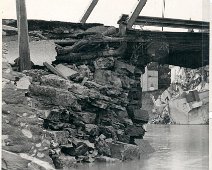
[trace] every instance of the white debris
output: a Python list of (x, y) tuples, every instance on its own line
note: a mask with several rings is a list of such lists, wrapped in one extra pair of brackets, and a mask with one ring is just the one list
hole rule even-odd
[(22, 131), (23, 135), (27, 137), (28, 138), (32, 138), (32, 134), (31, 131), (30, 131), (26, 129), (22, 129)]
[(17, 88), (20, 89), (28, 89), (30, 84), (31, 84), (31, 78), (28, 76), (24, 76), (26, 77), (22, 77), (17, 83)]

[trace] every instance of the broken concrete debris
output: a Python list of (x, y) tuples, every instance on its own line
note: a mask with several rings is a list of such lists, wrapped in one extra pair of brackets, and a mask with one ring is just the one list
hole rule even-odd
[(152, 98), (154, 103), (154, 107), (153, 111), (158, 116), (150, 122), (153, 123), (163, 123), (168, 124), (166, 123), (187, 124), (207, 124), (209, 117), (209, 95), (208, 66), (197, 69), (192, 69), (176, 67), (171, 67), (172, 77), (172, 82), (169, 88), (167, 89), (155, 100), (153, 95)]

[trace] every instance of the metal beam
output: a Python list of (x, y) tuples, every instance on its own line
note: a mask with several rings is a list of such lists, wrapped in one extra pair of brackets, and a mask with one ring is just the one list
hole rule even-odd
[(28, 29), (27, 16), (26, 9), (25, 0), (16, 0), (17, 19), (18, 33), (19, 52), (19, 71), (27, 70), (31, 69), (31, 64), (30, 55), (29, 44)]
[(92, 0), (88, 8), (80, 21), (81, 23), (85, 23), (90, 15), (97, 4), (99, 0)]
[(129, 17), (128, 21), (127, 22), (127, 29), (131, 29), (134, 24), (134, 23), (136, 19), (139, 15), (141, 11), (145, 5), (147, 1), (148, 0), (138, 0), (138, 3), (136, 7), (132, 13)]
[(179, 28), (194, 29), (209, 29), (209, 22), (198, 21), (188, 20), (177, 19), (167, 18), (154, 17), (142, 16), (138, 16), (134, 23), (134, 25), (152, 26), (165, 27)]

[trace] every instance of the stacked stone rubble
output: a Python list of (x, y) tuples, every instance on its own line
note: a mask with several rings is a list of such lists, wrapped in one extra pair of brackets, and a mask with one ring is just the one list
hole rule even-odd
[[(77, 162), (92, 162), (100, 159), (99, 156), (104, 156), (121, 159), (130, 159), (139, 158), (139, 148), (135, 145), (134, 140), (136, 138), (142, 139), (145, 131), (142, 125), (148, 121), (148, 116), (143, 114), (141, 109), (141, 97), (140, 76), (141, 72), (133, 66), (113, 58), (98, 58), (90, 65), (72, 65), (64, 64), (68, 68), (73, 70), (78, 73), (66, 80), (56, 75), (51, 74), (38, 76), (30, 86), (30, 95), (38, 99), (44, 107), (52, 109), (46, 114), (41, 116), (44, 120), (44, 127), (51, 131), (52, 141), (50, 154), (56, 167), (59, 168), (67, 166), (67, 161), (74, 163)], [(115, 145), (123, 145), (122, 149), (135, 150), (136, 152), (127, 156), (123, 154), (121, 158), (116, 156), (110, 149)]]

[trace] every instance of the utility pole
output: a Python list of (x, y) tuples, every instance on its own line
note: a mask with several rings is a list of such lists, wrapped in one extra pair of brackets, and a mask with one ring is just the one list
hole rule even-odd
[(26, 7), (25, 0), (16, 0), (17, 19), (18, 35), (19, 53), (19, 71), (27, 70), (31, 69), (31, 64), (30, 55), (29, 44), (28, 27), (27, 18)]

